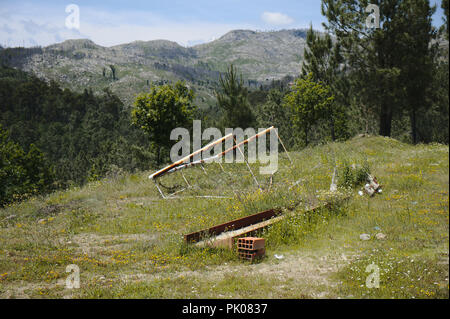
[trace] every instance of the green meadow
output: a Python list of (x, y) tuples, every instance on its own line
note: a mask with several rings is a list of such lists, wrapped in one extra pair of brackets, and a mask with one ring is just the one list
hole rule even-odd
[[(120, 174), (66, 190), (12, 204), (0, 210), (0, 298), (408, 298), (448, 298), (449, 204), (449, 147), (441, 144), (409, 145), (390, 138), (374, 137), (356, 137), (348, 141), (325, 144), (290, 153), (293, 165), (284, 153), (280, 153), (278, 170), (271, 183), (269, 176), (259, 174), (259, 164), (250, 164), (261, 187), (256, 186), (245, 164), (223, 164), (225, 172), (216, 164), (186, 169), (183, 173), (191, 187), (169, 199), (162, 199), (148, 175), (152, 173)], [(234, 250), (199, 248), (184, 243), (182, 235), (275, 207), (284, 209), (295, 207), (292, 215), (258, 234), (266, 239), (266, 257), (253, 263), (240, 260)], [(382, 185), (382, 191), (371, 197), (357, 193), (363, 186), (357, 177), (361, 170), (369, 170)], [(161, 178), (164, 192), (178, 191), (186, 186), (182, 174), (178, 172)], [(80, 289), (66, 288), (66, 266), (76, 264), (80, 270)], [(379, 286), (370, 288), (366, 284), (373, 274), (373, 266), (378, 270)], [(335, 166), (339, 185), (337, 192), (330, 192), (331, 177)], [(308, 207), (330, 203), (330, 207), (309, 212)], [(361, 240), (360, 234), (370, 234), (369, 240)]]

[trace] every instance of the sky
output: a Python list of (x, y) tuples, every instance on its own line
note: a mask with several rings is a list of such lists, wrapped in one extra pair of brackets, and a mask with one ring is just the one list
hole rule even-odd
[[(322, 24), (325, 20), (321, 13), (319, 0), (163, 0), (129, 1), (119, 0), (81, 1), (71, 0), (67, 1), (55, 0), (32, 1), (18, 0), (12, 1), (0, 0), (0, 45), (4, 47), (25, 46), (45, 46), (69, 39), (87, 38), (102, 46), (111, 46), (139, 40), (145, 41), (163, 39), (174, 41), (184, 46), (190, 46), (211, 41), (232, 30), (239, 29), (261, 30), (261, 31), (310, 27), (311, 22), (315, 29), (323, 30)], [(430, 0), (438, 6), (437, 11), (433, 18), (436, 26), (441, 26), (443, 13), (440, 7), (441, 0)], [(79, 19), (75, 19), (78, 13)]]

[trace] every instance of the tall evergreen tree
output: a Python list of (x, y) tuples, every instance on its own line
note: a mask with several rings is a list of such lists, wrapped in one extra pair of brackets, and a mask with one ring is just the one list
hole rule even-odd
[(329, 33), (323, 35), (318, 32), (314, 31), (312, 25), (307, 33), (307, 47), (304, 54), (304, 61), (302, 67), (302, 73), (304, 78), (311, 73), (313, 81), (325, 83), (331, 90), (335, 98), (330, 108), (330, 112), (326, 115), (329, 120), (331, 131), (331, 137), (333, 141), (338, 137), (346, 137), (347, 134), (345, 109), (349, 104), (349, 84), (346, 75), (345, 61), (341, 53), (341, 48), (340, 43), (333, 40)]
[(443, 16), (444, 23), (441, 28), (442, 32), (443, 32), (447, 40), (449, 40), (448, 25), (449, 6), (449, 0), (442, 0), (441, 7), (443, 9), (444, 13), (444, 18)]
[(266, 101), (259, 107), (259, 111), (257, 115), (258, 127), (262, 128), (266, 128), (272, 126), (276, 127), (284, 143), (290, 146), (292, 145), (294, 136), (292, 128), (292, 116), (291, 109), (285, 105), (284, 100), (285, 93), (277, 89), (272, 89), (268, 92)]
[(112, 72), (112, 78), (115, 82), (116, 78), (116, 67), (114, 65), (110, 65), (110, 68)]
[(430, 6), (428, 1), (422, 0), (411, 0), (402, 2), (399, 7), (400, 11), (402, 12), (401, 17), (397, 18), (399, 29), (403, 29), (402, 41), (398, 42), (398, 50), (402, 52), (403, 57), (400, 62), (400, 80), (404, 87), (403, 108), (408, 112), (410, 117), (412, 141), (415, 145), (418, 141), (417, 126), (417, 118), (419, 114), (428, 110), (431, 106), (427, 98), (431, 92), (432, 86), (434, 67), (434, 57), (437, 53), (437, 45), (432, 43), (436, 35), (436, 31), (432, 24), (432, 16), (435, 9)]
[(419, 141), (430, 142), (434, 141), (449, 144), (449, 59), (448, 36), (448, 12), (449, 0), (443, 0), (441, 6), (444, 12), (443, 23), (439, 31), (439, 37), (437, 43), (439, 46), (438, 54), (434, 57), (434, 63), (432, 85), (429, 96), (429, 102), (432, 106), (425, 112), (421, 112), (417, 119), (417, 133)]
[[(379, 0), (375, 1), (361, 0), (322, 0), (322, 12), (327, 18), (328, 22), (325, 26), (327, 30), (335, 34), (344, 51), (345, 56), (352, 70), (354, 94), (360, 94), (362, 103), (371, 106), (379, 116), (379, 134), (385, 136), (390, 136), (393, 116), (399, 116), (405, 109), (405, 102), (410, 101), (412, 97), (404, 98), (415, 87), (420, 100), (425, 96), (427, 83), (417, 84), (423, 75), (417, 75), (408, 88), (404, 87), (404, 80), (407, 74), (428, 73), (429, 64), (424, 62), (431, 52), (422, 49), (429, 44), (433, 37), (433, 29), (428, 26), (433, 11), (428, 0)], [(369, 18), (366, 9), (371, 2), (379, 7), (379, 28), (369, 29), (366, 23)], [(411, 55), (411, 46), (421, 49), (418, 56), (414, 59), (405, 58)], [(415, 32), (420, 26), (424, 27), (421, 32)], [(419, 66), (414, 65), (420, 60)], [(414, 28), (408, 28), (410, 24)]]
[(233, 128), (240, 127), (244, 129), (250, 127), (254, 124), (254, 116), (251, 110), (248, 98), (248, 91), (243, 82), (242, 76), (238, 77), (236, 70), (233, 65), (231, 65), (225, 75), (220, 77), (219, 81), (221, 90), (215, 93), (220, 108), (225, 113), (220, 126)]

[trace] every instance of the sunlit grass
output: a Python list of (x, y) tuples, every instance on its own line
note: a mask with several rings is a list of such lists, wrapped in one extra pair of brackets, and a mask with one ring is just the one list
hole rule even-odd
[[(163, 200), (146, 172), (92, 182), (87, 185), (9, 205), (0, 211), (0, 297), (85, 297), (224, 298), (245, 296), (245, 288), (251, 297), (286, 298), (307, 298), (323, 294), (332, 298), (448, 298), (448, 231), (449, 219), (448, 196), (448, 145), (407, 145), (388, 138), (370, 137), (313, 147), (290, 154), (294, 161), (292, 167), (284, 153), (280, 155), (279, 169), (270, 187), (269, 177), (258, 174), (258, 164), (250, 164), (262, 189), (257, 188), (245, 164), (224, 164), (225, 173), (215, 164), (205, 166), (207, 174), (199, 167), (183, 171), (191, 187), (178, 195), (176, 199)], [(182, 235), (267, 209), (295, 207), (296, 214), (266, 229), (260, 235), (266, 238), (267, 256), (254, 267), (272, 267), (274, 253), (295, 254), (344, 254), (347, 258), (337, 271), (327, 275), (335, 286), (310, 286), (303, 277), (287, 283), (277, 275), (253, 276), (252, 289), (244, 273), (228, 274), (236, 267), (245, 267), (233, 251), (195, 248), (184, 243)], [(342, 168), (354, 164), (360, 166), (367, 165), (382, 185), (382, 192), (371, 198), (358, 195), (359, 188), (339, 188), (338, 196), (329, 192), (331, 176), (336, 165), (340, 174)], [(73, 290), (65, 289), (66, 267), (76, 263), (81, 269), (81, 289)], [(380, 289), (365, 288), (366, 267), (374, 261), (381, 268)], [(178, 188), (187, 186), (179, 173), (162, 178), (163, 185)], [(305, 208), (335, 200), (336, 206), (305, 214)], [(224, 270), (223, 278), (216, 282), (207, 273)], [(365, 233), (372, 235), (369, 241), (360, 240), (359, 235)], [(203, 195), (223, 196), (228, 198), (196, 198)], [(375, 239), (377, 232), (387, 236), (382, 240)], [(349, 196), (346, 201), (337, 200)]]

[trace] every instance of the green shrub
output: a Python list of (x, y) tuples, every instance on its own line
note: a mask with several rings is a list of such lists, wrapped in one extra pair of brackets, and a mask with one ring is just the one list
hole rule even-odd
[(366, 161), (361, 165), (354, 164), (352, 165), (349, 164), (348, 161), (344, 161), (343, 165), (337, 170), (337, 174), (338, 186), (346, 188), (354, 188), (360, 186), (366, 182), (369, 174), (370, 174), (370, 168), (367, 161)]
[(41, 193), (47, 191), (52, 188), (53, 179), (53, 173), (52, 169), (45, 160), (44, 156), (41, 152), (35, 145), (31, 144), (27, 153), (17, 144), (9, 140), (9, 132), (4, 130), (0, 124), (0, 207), (8, 203), (28, 197), (31, 195)]

